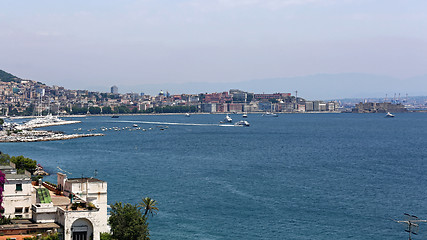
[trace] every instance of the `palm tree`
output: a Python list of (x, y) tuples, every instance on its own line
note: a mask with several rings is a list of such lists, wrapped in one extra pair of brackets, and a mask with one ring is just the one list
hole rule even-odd
[(153, 199), (149, 198), (151, 197), (145, 197), (147, 198), (143, 198), (143, 200), (140, 204), (140, 208), (141, 207), (145, 209), (144, 217), (148, 214), (146, 213), (151, 213), (152, 217), (155, 212), (156, 214), (159, 209), (156, 206), (157, 202)]

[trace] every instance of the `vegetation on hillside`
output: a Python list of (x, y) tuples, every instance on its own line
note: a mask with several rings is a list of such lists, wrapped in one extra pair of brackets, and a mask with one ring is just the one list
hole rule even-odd
[(0, 81), (7, 82), (20, 82), (21, 79), (9, 73), (2, 70), (0, 70)]

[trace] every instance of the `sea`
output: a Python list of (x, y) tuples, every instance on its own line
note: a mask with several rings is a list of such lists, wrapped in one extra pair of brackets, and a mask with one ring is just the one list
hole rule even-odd
[[(106, 136), (57, 141), (28, 143), (0, 143), (0, 150), (11, 155), (22, 155), (36, 160), (53, 174), (45, 179), (56, 183), (56, 171), (67, 173), (70, 178), (95, 177), (108, 182), (108, 203), (119, 202), (137, 204), (146, 196), (156, 199), (159, 210), (157, 214), (149, 217), (149, 227), (152, 240), (187, 239), (208, 240), (233, 239), (407, 239), (406, 225), (395, 221), (408, 219), (405, 213), (427, 220), (427, 113), (402, 113), (393, 118), (384, 118), (385, 114), (331, 114), (281, 114), (277, 117), (264, 117), (260, 114), (249, 114), (247, 120), (251, 127), (236, 127), (231, 124), (219, 127), (218, 122), (224, 119), (225, 114), (160, 115), (121, 116), (115, 119), (110, 117), (93, 117), (73, 118), (83, 123), (44, 128), (71, 134), (76, 133), (101, 132)], [(420, 223), (418, 233), (413, 239), (427, 239), (427, 223)], [(100, 131), (101, 127), (109, 128), (120, 127), (121, 131)], [(234, 121), (242, 120), (242, 114), (230, 114)], [(137, 124), (140, 130), (133, 130), (133, 124)]]

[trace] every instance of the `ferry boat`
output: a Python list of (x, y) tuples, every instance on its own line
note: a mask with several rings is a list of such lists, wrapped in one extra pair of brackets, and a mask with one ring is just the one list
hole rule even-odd
[(237, 122), (236, 121), (235, 126), (240, 126), (249, 127), (250, 125), (248, 121), (247, 121), (242, 120)]
[(396, 116), (394, 115), (389, 112), (388, 111), (385, 117), (387, 118), (391, 118)]

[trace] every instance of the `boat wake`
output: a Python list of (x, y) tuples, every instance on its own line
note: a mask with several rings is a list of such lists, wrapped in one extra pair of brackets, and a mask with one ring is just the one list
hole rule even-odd
[(187, 126), (214, 126), (229, 127), (233, 127), (236, 125), (228, 124), (206, 124), (188, 123), (181, 123), (165, 122), (161, 122), (143, 121), (114, 121), (112, 122), (130, 123), (150, 124), (164, 125), (168, 125)]

